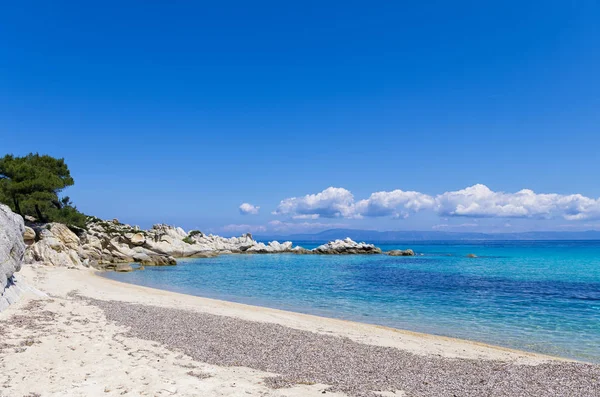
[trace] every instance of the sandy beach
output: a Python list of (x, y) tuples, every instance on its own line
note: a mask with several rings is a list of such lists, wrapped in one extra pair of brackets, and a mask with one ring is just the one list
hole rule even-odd
[(474, 395), (505, 396), (554, 395), (587, 396), (600, 395), (600, 366), (586, 364), (455, 339), (415, 333), (377, 326), (196, 297), (116, 282), (99, 276), (92, 271), (27, 265), (20, 273), (24, 280), (45, 295), (30, 293), (0, 315), (0, 396), (221, 396), (313, 396), (326, 394), (332, 396), (387, 395), (391, 396)]

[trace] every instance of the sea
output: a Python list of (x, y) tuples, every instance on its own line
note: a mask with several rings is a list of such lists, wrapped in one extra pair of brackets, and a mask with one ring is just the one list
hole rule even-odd
[[(178, 265), (170, 267), (148, 267), (144, 270), (127, 273), (106, 272), (103, 276), (119, 281), (204, 297), (387, 326), (407, 330), (470, 340), (600, 364), (600, 241), (466, 241), (452, 242), (420, 241), (395, 243), (374, 243), (385, 251), (412, 248), (417, 254), (413, 257), (395, 257), (384, 255), (307, 255), (282, 254), (256, 255), (223, 255), (218, 257), (178, 260)], [(294, 243), (310, 249), (319, 244), (298, 242)]]

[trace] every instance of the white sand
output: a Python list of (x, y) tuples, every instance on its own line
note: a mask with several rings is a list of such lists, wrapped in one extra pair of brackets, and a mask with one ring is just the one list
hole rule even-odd
[[(22, 275), (28, 284), (48, 294), (43, 309), (55, 314), (55, 319), (43, 329), (21, 329), (9, 320), (14, 314), (23, 314), (23, 309), (32, 300), (41, 298), (32, 294), (24, 297), (20, 302), (0, 314), (0, 327), (7, 331), (0, 342), (15, 346), (0, 350), (0, 396), (96, 396), (318, 396), (328, 385), (299, 385), (289, 389), (272, 390), (264, 385), (263, 379), (274, 374), (238, 367), (220, 367), (197, 362), (179, 352), (173, 352), (155, 343), (121, 335), (126, 329), (107, 322), (101, 309), (83, 303), (67, 296), (69, 292), (76, 291), (81, 295), (104, 300), (118, 300), (230, 316), (253, 321), (276, 323), (289, 327), (332, 335), (345, 336), (356, 341), (369, 344), (394, 347), (418, 354), (535, 364), (554, 359), (550, 357), (449, 338), (415, 333), (388, 328), (196, 297), (116, 282), (99, 276), (88, 270), (27, 266), (22, 271)], [(197, 378), (194, 374), (209, 374), (209, 378)], [(343, 395), (327, 392), (330, 397)]]

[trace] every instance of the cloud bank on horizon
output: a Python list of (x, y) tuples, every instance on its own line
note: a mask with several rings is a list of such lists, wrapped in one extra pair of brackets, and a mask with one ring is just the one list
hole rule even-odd
[(594, 199), (578, 194), (565, 195), (557, 194), (539, 194), (526, 188), (515, 193), (498, 192), (493, 191), (483, 184), (477, 184), (461, 190), (442, 193), (434, 197), (420, 192), (399, 190), (375, 192), (366, 199), (356, 201), (352, 193), (344, 188), (330, 187), (319, 193), (283, 199), (272, 214), (297, 219), (337, 218), (360, 219), (366, 217), (382, 217), (405, 218), (419, 211), (429, 210), (443, 217), (498, 218), (530, 218), (549, 219), (562, 218), (568, 221), (595, 219), (600, 218), (600, 199)]

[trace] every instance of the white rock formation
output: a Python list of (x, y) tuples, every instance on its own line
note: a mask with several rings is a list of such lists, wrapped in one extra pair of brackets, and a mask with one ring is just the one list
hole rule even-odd
[(104, 222), (100, 225), (97, 221), (89, 223), (87, 230), (82, 229), (76, 234), (63, 224), (52, 223), (35, 227), (39, 240), (31, 245), (27, 250), (24, 263), (77, 268), (92, 266), (111, 267), (116, 263), (139, 262), (146, 265), (175, 265), (175, 259), (167, 255), (142, 247), (146, 240), (146, 236), (126, 225), (117, 224), (114, 220), (110, 222)]
[(20, 270), (22, 261), (26, 246), (23, 240), (24, 226), (23, 219), (18, 215), (13, 213), (7, 206), (0, 204), (0, 311), (4, 310), (9, 305), (15, 302), (18, 297), (20, 291), (19, 284), (15, 274)]
[(33, 243), (27, 250), (25, 257), (25, 263), (32, 264), (43, 264), (51, 266), (68, 267), (75, 267), (79, 268), (84, 267), (84, 262), (80, 250), (81, 242), (78, 236), (63, 224), (57, 223), (50, 223), (39, 229), (38, 232), (40, 238), (38, 242)]
[(267, 246), (263, 243), (257, 243), (251, 247), (244, 252), (253, 253), (277, 253), (292, 252), (292, 242), (288, 241), (283, 243), (279, 243), (278, 241), (270, 241)]
[(372, 244), (367, 244), (363, 242), (358, 243), (349, 238), (342, 240), (336, 240), (320, 246), (312, 250), (313, 253), (318, 254), (381, 254), (381, 249)]
[(357, 243), (349, 239), (334, 241), (309, 251), (301, 247), (294, 247), (291, 241), (281, 243), (273, 241), (267, 244), (255, 241), (249, 233), (239, 237), (226, 238), (210, 234), (206, 235), (199, 231), (185, 232), (182, 228), (161, 224), (154, 225), (151, 229), (144, 231), (126, 224), (120, 224), (118, 220), (106, 221), (92, 217), (88, 221), (86, 229), (76, 229), (76, 233), (64, 225), (55, 223), (34, 226), (33, 238), (25, 256), (25, 263), (41, 263), (52, 266), (60, 266), (80, 268), (90, 266), (115, 269), (117, 263), (126, 263), (137, 262), (147, 266), (176, 265), (175, 258), (196, 257), (212, 257), (220, 254), (239, 253), (269, 254), (274, 253), (319, 254), (355, 254), (380, 253), (381, 249), (369, 244)]

